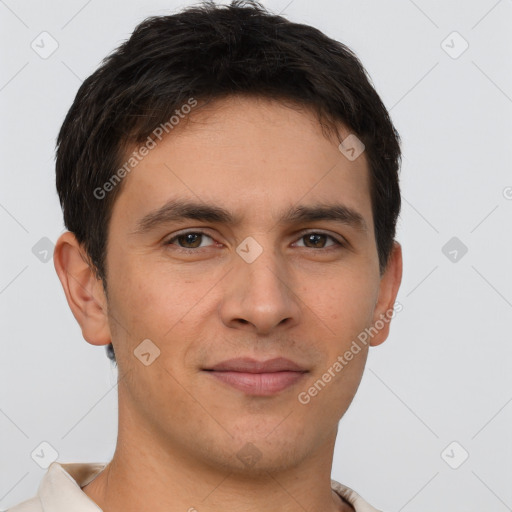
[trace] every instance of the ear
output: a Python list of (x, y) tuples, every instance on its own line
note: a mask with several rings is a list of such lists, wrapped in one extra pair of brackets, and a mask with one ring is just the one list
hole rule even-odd
[(107, 309), (107, 303), (101, 279), (97, 278), (86, 254), (72, 232), (67, 231), (60, 236), (55, 247), (53, 260), (56, 271), (65, 293), (68, 304), (74, 316), (81, 328), (84, 339), (93, 345), (105, 345), (111, 342), (111, 335), (108, 322)]
[(386, 269), (381, 277), (377, 302), (375, 307), (372, 326), (376, 328), (376, 334), (371, 338), (370, 345), (375, 347), (383, 342), (388, 338), (391, 320), (394, 315), (393, 310), (397, 294), (400, 286), (402, 275), (402, 252), (400, 244), (394, 240), (392, 249)]

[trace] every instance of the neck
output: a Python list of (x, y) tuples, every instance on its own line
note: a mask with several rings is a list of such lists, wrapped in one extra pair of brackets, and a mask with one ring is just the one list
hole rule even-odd
[(119, 417), (119, 432), (116, 450), (110, 463), (93, 481), (83, 488), (83, 492), (105, 512), (125, 512), (145, 510), (172, 512), (227, 512), (243, 510), (247, 512), (294, 512), (306, 510), (322, 510), (328, 512), (347, 512), (355, 510), (331, 489), (330, 478), (334, 446), (337, 430), (310, 456), (297, 465), (287, 467), (283, 464), (278, 468), (266, 468), (256, 471), (252, 468), (234, 470), (230, 467), (212, 464), (209, 459), (199, 460), (196, 455), (192, 456), (177, 444), (161, 438), (159, 434), (137, 421), (135, 417), (122, 407), (120, 400)]

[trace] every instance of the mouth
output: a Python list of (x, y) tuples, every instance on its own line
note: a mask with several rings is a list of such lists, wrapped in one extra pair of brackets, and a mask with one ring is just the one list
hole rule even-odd
[(207, 373), (224, 384), (239, 390), (249, 395), (258, 396), (270, 396), (278, 393), (296, 384), (305, 377), (309, 371), (289, 359), (281, 358), (277, 358), (265, 361), (259, 361), (248, 358), (236, 358), (219, 363), (209, 368), (202, 369)]

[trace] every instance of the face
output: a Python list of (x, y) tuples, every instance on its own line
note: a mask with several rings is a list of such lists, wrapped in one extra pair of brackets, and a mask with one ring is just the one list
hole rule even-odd
[[(162, 140), (127, 176), (111, 217), (107, 258), (109, 324), (120, 373), (119, 395), (123, 410), (129, 411), (131, 426), (156, 433), (164, 449), (182, 452), (213, 466), (223, 465), (233, 471), (259, 471), (290, 467), (333, 444), (338, 423), (357, 392), (367, 355), (368, 345), (359, 344), (360, 351), (349, 360), (343, 357), (365, 329), (371, 327), (393, 301), (385, 279), (381, 279), (373, 226), (367, 162), (364, 153), (352, 162), (339, 151), (337, 141), (326, 139), (313, 113), (287, 108), (269, 100), (233, 97), (191, 114), (190, 120)], [(261, 362), (281, 357), (294, 362), (300, 371), (287, 371), (279, 361), (272, 371), (249, 375), (247, 371), (212, 371), (213, 367), (233, 358), (247, 358)], [(243, 463), (252, 452), (255, 464)]]

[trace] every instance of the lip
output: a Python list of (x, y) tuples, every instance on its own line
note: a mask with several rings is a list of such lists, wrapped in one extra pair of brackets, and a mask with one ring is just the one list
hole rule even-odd
[(269, 396), (278, 393), (295, 384), (304, 377), (308, 371), (296, 363), (286, 358), (276, 358), (264, 361), (259, 361), (249, 358), (238, 358), (228, 360), (217, 364), (210, 368), (204, 370), (213, 377), (230, 386), (247, 394), (257, 396)]
[(281, 357), (271, 359), (264, 361), (258, 361), (254, 359), (245, 357), (247, 358), (235, 358), (218, 363), (207, 370), (218, 371), (244, 372), (247, 373), (270, 373), (287, 371), (304, 372), (307, 370), (291, 360)]

